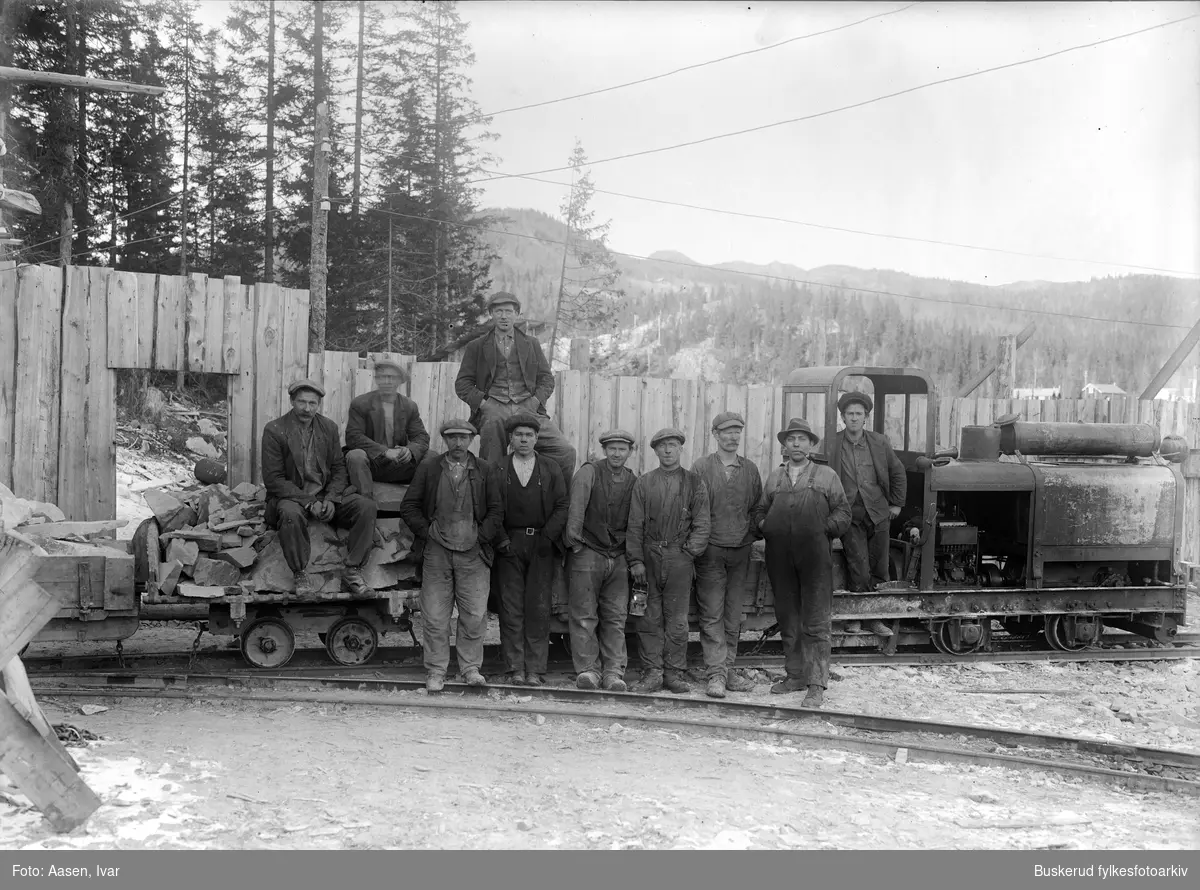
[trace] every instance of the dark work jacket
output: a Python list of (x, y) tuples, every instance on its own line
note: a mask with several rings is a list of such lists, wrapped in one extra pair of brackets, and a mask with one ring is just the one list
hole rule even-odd
[[(495, 377), (498, 363), (505, 360), (495, 346), (495, 330), (493, 326), (486, 333), (467, 344), (455, 383), (455, 393), (472, 408), (470, 421), (479, 430), (481, 414), (480, 407), (488, 397), (488, 392)], [(546, 415), (545, 405), (554, 390), (554, 378), (538, 341), (514, 326), (514, 345), (525, 386), (539, 401), (538, 413)]]
[[(347, 450), (362, 449), (372, 461), (383, 455), (387, 449), (385, 443), (385, 416), (383, 408), (383, 395), (377, 391), (357, 396), (350, 404), (345, 437)], [(430, 437), (420, 417), (418, 406), (412, 400), (397, 392), (394, 397), (393, 447), (408, 447), (416, 464), (421, 462), (430, 445)]]
[[(446, 455), (430, 451), (420, 464), (400, 506), (399, 511), (404, 521), (423, 545), (428, 536), (431, 521), (435, 514), (436, 500), (443, 471), (448, 459)], [(490, 565), (492, 561), (492, 544), (496, 543), (496, 535), (502, 531), (502, 504), (499, 492), (491, 480), (492, 466), (469, 452), (466, 459), (468, 478), (471, 484), (475, 518), (479, 528), (478, 535), (480, 548), (485, 562)]]
[[(561, 469), (556, 462), (535, 452), (536, 471), (530, 481), (531, 486), (540, 475), (542, 505), (544, 513), (548, 518), (542, 530), (544, 536), (550, 539), (557, 548), (561, 548), (560, 536), (566, 524), (569, 502)], [(507, 493), (508, 477), (511, 472), (515, 484), (519, 484), (512, 463), (512, 456), (508, 455), (491, 469), (492, 486), (498, 490), (502, 506), (502, 516), (507, 514)], [(498, 548), (511, 541), (502, 520), (498, 534), (494, 541)]]
[(267, 490), (266, 521), (271, 526), (276, 520), (277, 502), (282, 499), (294, 500), (304, 507), (316, 500), (339, 501), (347, 484), (347, 471), (341, 447), (337, 423), (321, 415), (315, 415), (312, 421), (314, 436), (313, 447), (318, 468), (325, 483), (324, 488), (315, 495), (305, 494), (304, 487), (303, 427), (292, 411), (268, 424), (264, 428), (261, 444), (261, 466), (263, 482)]
[[(906, 502), (907, 480), (905, 469), (885, 435), (869, 430), (863, 430), (874, 466), (878, 482), (886, 497), (888, 504), (892, 506), (904, 506)], [(828, 465), (837, 474), (840, 482), (842, 478), (841, 458), (842, 444), (846, 437), (846, 432), (844, 428), (836, 434), (828, 455)]]

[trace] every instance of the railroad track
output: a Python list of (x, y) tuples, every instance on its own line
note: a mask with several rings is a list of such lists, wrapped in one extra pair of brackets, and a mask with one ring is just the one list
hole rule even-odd
[[(608, 728), (614, 723), (724, 738), (746, 738), (805, 748), (824, 748), (856, 752), (910, 762), (955, 763), (1049, 772), (1071, 779), (1100, 782), (1138, 790), (1200, 795), (1200, 754), (1182, 751), (968, 724), (959, 724), (769, 704), (681, 696), (589, 691), (557, 686), (534, 688), (495, 684), (481, 689), (450, 682), (442, 695), (425, 695), (422, 677), (344, 676), (244, 672), (216, 674), (44, 672), (31, 679), (38, 697), (82, 697), (283, 702), (400, 707), (411, 710), (488, 717), (521, 715), (572, 721)], [(955, 747), (941, 743), (952, 737)]]

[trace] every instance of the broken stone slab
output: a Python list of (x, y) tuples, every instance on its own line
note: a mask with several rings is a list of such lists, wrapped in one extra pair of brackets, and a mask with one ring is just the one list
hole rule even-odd
[(184, 505), (178, 498), (158, 489), (148, 489), (142, 494), (145, 502), (161, 525), (167, 523)]
[(177, 595), (185, 597), (207, 599), (217, 598), (225, 595), (227, 590), (223, 587), (205, 586), (194, 584), (179, 584), (177, 590)]
[(416, 576), (416, 566), (407, 563), (373, 564), (369, 563), (363, 567), (363, 574), (364, 580), (368, 587), (377, 590), (394, 587), (402, 581), (414, 580)]
[(221, 454), (217, 449), (202, 437), (197, 436), (187, 438), (185, 445), (187, 450), (203, 457), (212, 458), (216, 458)]
[(257, 561), (258, 553), (250, 546), (242, 546), (232, 549), (224, 550), (216, 554), (214, 559), (228, 563), (240, 570), (248, 569)]
[(192, 507), (184, 505), (164, 523), (160, 521), (160, 531), (165, 535), (183, 529), (193, 527), (197, 521), (197, 516), (196, 512)]
[(242, 546), (243, 539), (235, 533), (224, 533), (220, 535), (220, 546), (222, 550), (227, 549), (236, 548)]
[(167, 543), (166, 562), (178, 562), (182, 567), (191, 568), (197, 561), (199, 553), (199, 548), (196, 542), (174, 539)]
[[(287, 564), (277, 537), (272, 533), (269, 541), (261, 550), (252, 571), (251, 580), (255, 590), (264, 591), (287, 592), (294, 591), (293, 573)], [(304, 571), (311, 574), (319, 574), (325, 571), (340, 571), (344, 565), (345, 553), (339, 545), (335, 529), (325, 523), (311, 521), (309, 525), (310, 539), (310, 560)]]
[(249, 482), (243, 482), (232, 488), (232, 494), (242, 501), (251, 501), (255, 499), (260, 487)]
[(237, 535), (243, 538), (255, 537), (256, 533), (252, 525), (241, 525), (236, 530)]
[(198, 585), (224, 587), (237, 585), (241, 579), (240, 570), (236, 566), (224, 561), (200, 557), (192, 569), (192, 578)]
[(160, 564), (159, 573), (159, 579), (158, 583), (160, 592), (165, 595), (171, 595), (175, 590), (180, 580), (183, 567), (181, 563), (176, 560), (171, 560)]

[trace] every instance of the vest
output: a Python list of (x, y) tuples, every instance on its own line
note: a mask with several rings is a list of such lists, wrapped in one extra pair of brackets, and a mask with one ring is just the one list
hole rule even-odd
[(506, 458), (506, 503), (504, 523), (507, 528), (543, 528), (548, 518), (544, 511), (541, 473), (539, 465), (536, 461), (527, 486), (522, 486), (515, 470)]
[[(507, 356), (501, 355), (496, 365), (494, 378), (489, 389), (489, 396), (500, 401), (517, 404), (526, 400), (532, 395), (527, 389), (520, 364), (516, 342), (516, 335), (514, 335), (512, 348)], [(499, 346), (496, 342), (496, 349), (499, 354)]]
[(621, 474), (626, 483), (619, 490), (613, 485), (612, 474), (605, 460), (592, 461), (595, 472), (591, 495), (583, 518), (582, 537), (586, 546), (609, 557), (614, 557), (624, 551), (629, 512), (636, 475), (626, 467), (622, 467)]

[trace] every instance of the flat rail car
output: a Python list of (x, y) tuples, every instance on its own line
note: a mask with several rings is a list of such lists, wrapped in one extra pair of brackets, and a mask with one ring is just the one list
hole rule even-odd
[[(822, 462), (839, 429), (838, 396), (857, 389), (873, 395), (872, 428), (888, 437), (907, 473), (908, 499), (890, 528), (891, 581), (872, 593), (850, 593), (839, 541), (834, 543), (834, 645), (875, 646), (874, 634), (844, 634), (844, 622), (877, 618), (890, 626), (901, 645), (928, 645), (955, 656), (988, 651), (996, 628), (1016, 637), (1041, 637), (1054, 649), (1077, 651), (1096, 645), (1106, 625), (1166, 643), (1186, 620), (1187, 573), (1180, 559), (1185, 487), (1179, 464), (1183, 455), (1148, 425), (1027, 423), (1008, 416), (991, 425), (963, 427), (958, 448), (935, 451), (936, 403), (932, 380), (919, 369), (840, 366), (797, 369), (783, 385), (783, 417), (803, 417), (823, 435), (814, 459)], [(300, 599), (292, 593), (235, 587), (206, 602), (158, 595), (112, 550), (113, 555), (56, 553), (38, 580), (53, 587), (64, 607), (37, 640), (121, 640), (133, 635), (141, 620), (177, 617), (205, 621), (211, 633), (238, 637), (246, 660), (257, 667), (280, 668), (291, 656), (296, 631), (318, 632), (334, 662), (353, 666), (369, 661), (385, 633), (412, 635), (420, 598), (414, 571), (398, 584), (363, 598), (332, 590)], [(760, 541), (754, 547), (743, 610), (744, 630), (770, 632), (776, 622)], [(552, 588), (552, 633), (566, 635), (566, 572), (558, 573)], [(405, 487), (379, 484), (380, 516), (393, 515)], [(150, 557), (137, 551), (123, 560), (144, 565)], [(693, 600), (691, 625), (699, 629)]]

